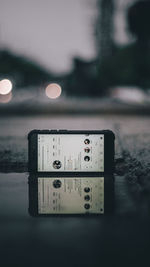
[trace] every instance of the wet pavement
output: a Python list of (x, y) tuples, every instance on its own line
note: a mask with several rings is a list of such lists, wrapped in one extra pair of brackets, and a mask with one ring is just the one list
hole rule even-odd
[(101, 264), (105, 266), (127, 266), (140, 266), (142, 262), (146, 263), (149, 259), (148, 255), (149, 251), (150, 241), (149, 217), (142, 216), (139, 210), (137, 213), (137, 208), (129, 198), (123, 179), (118, 177), (115, 181), (115, 190), (116, 194), (115, 199), (116, 205), (114, 214), (107, 216), (77, 216), (73, 217), (69, 216), (57, 217), (52, 216), (47, 218), (35, 218), (30, 216), (28, 212), (29, 201), (28, 196), (28, 178), (27, 174), (20, 174), (15, 173), (11, 174), (1, 174), (0, 183), (0, 234), (1, 266), (42, 266), (46, 265), (51, 266), (100, 266)]
[[(149, 263), (150, 231), (150, 223), (149, 208), (150, 204), (149, 167), (149, 162), (150, 140), (149, 131), (150, 125), (148, 117), (114, 117), (108, 116), (74, 117), (70, 117), (16, 118), (1, 118), (0, 147), (0, 167), (1, 171), (0, 176), (0, 238), (1, 266), (84, 266), (144, 266)], [(113, 214), (101, 216), (77, 216), (73, 217), (69, 216), (57, 217), (51, 216), (47, 218), (35, 218), (29, 215), (28, 210), (29, 203), (28, 192), (27, 151), (27, 134), (32, 128), (43, 129), (49, 128), (62, 129), (112, 129), (116, 135), (116, 156), (115, 191), (115, 209)]]

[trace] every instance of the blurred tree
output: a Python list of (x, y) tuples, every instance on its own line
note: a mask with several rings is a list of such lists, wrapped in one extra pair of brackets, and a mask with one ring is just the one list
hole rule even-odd
[(114, 0), (97, 0), (98, 12), (98, 16), (96, 21), (95, 30), (96, 39), (96, 43), (98, 58), (100, 62), (104, 61), (112, 55), (113, 49), (113, 37), (112, 39), (113, 33), (113, 22), (114, 4)]
[(128, 13), (128, 20), (129, 28), (132, 34), (134, 34), (137, 38), (138, 43), (142, 44), (147, 46), (150, 40), (150, 1), (148, 0), (143, 0), (137, 2), (132, 6), (129, 8)]
[(129, 28), (132, 34), (136, 36), (135, 50), (134, 55), (135, 53), (135, 57), (134, 59), (136, 64), (137, 80), (137, 84), (143, 88), (145, 90), (150, 88), (150, 1), (148, 0), (142, 0), (144, 1), (139, 1), (132, 6), (131, 7), (128, 12), (128, 20)]
[(74, 68), (73, 70), (68, 77), (66, 81), (66, 86), (67, 94), (71, 96), (78, 96), (83, 97), (87, 96), (94, 97), (99, 95), (99, 92), (97, 84), (97, 79), (96, 72), (97, 74), (96, 67), (96, 61), (94, 60), (89, 62), (77, 57), (75, 58), (74, 59)]
[(113, 52), (114, 48), (113, 37), (112, 39), (113, 33), (113, 27), (114, 17), (113, 19), (114, 11), (114, 0), (97, 0), (98, 12), (98, 16), (96, 21), (95, 30), (96, 44), (98, 60), (98, 67), (97, 82), (99, 90), (101, 93), (101, 95), (107, 93), (107, 84), (105, 81), (105, 77), (101, 77), (101, 74), (103, 70), (104, 72), (106, 62), (108, 61), (110, 57), (112, 57)]
[(6, 50), (2, 50), (1, 52), (0, 50), (0, 77), (8, 77), (12, 78), (15, 82), (15, 86), (18, 87), (23, 87), (42, 84), (47, 81), (49, 81), (54, 77), (49, 72), (45, 70), (37, 64), (26, 58), (19, 56), (16, 55)]
[(145, 90), (150, 88), (150, 26), (149, 28), (150, 22), (150, 1), (146, 0), (142, 0), (144, 1), (139, 1), (135, 3), (129, 8), (128, 12), (127, 17), (129, 28), (132, 34), (136, 37), (136, 41), (128, 46), (122, 47), (113, 46), (113, 54), (101, 61), (99, 59), (99, 87), (108, 89), (106, 88), (113, 86), (139, 86)]
[(89, 96), (91, 97), (100, 96), (106, 93), (105, 87), (99, 86), (99, 74), (97, 70), (97, 65), (103, 65), (106, 61), (112, 55), (113, 49), (113, 42), (112, 38), (113, 26), (113, 13), (114, 7), (113, 0), (97, 0), (97, 4), (99, 12), (96, 23), (95, 28), (96, 43), (98, 59), (87, 62), (80, 58), (74, 58), (74, 68), (68, 77), (67, 84), (66, 82), (67, 94), (70, 95)]

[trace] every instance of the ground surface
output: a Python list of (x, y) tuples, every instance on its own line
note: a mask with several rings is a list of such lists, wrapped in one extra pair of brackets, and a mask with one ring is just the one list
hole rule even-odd
[[(102, 266), (124, 266), (145, 266), (149, 260), (150, 234), (149, 226), (150, 220), (150, 163), (149, 159), (150, 151), (150, 118), (145, 116), (124, 116), (93, 115), (89, 116), (76, 116), (18, 117), (6, 117), (0, 118), (1, 129), (0, 134), (0, 226), (2, 261), (2, 266), (42, 266), (46, 265), (53, 266)], [(33, 129), (109, 129), (113, 130), (116, 136), (116, 151), (115, 160), (116, 164), (115, 179), (115, 209), (113, 215), (93, 218), (85, 218), (71, 217), (38, 219), (30, 217), (28, 213), (27, 152), (27, 133)]]

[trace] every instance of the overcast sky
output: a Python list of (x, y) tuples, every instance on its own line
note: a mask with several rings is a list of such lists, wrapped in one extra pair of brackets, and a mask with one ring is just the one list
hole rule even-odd
[(95, 56), (95, 51), (92, 33), (92, 24), (96, 13), (94, 4), (95, 0), (20, 0), (0, 0), (0, 47), (7, 47), (18, 53), (30, 56), (44, 66), (58, 72), (63, 71), (67, 71), (71, 66), (71, 59), (73, 55), (79, 55), (85, 58), (91, 58)]
[[(39, 63), (48, 69), (57, 72), (67, 72), (72, 65), (72, 57), (77, 55), (87, 59), (93, 58), (96, 54), (93, 35), (93, 25), (97, 14), (96, 5), (95, 6), (96, 0), (0, 0), (0, 48), (6, 47), (22, 55), (26, 55)], [(124, 43), (127, 39), (122, 29), (125, 28), (121, 11), (116, 21), (118, 28), (116, 35), (116, 40)], [(123, 5), (124, 0), (119, 0), (119, 3)], [(128, 3), (131, 0), (127, 0)]]

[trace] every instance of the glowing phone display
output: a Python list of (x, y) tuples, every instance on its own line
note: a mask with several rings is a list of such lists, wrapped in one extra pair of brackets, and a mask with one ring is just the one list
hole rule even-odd
[(38, 171), (43, 172), (104, 172), (104, 134), (46, 134), (38, 134)]

